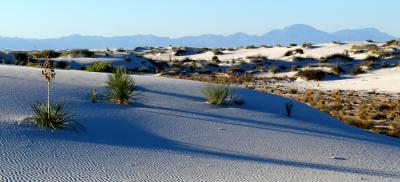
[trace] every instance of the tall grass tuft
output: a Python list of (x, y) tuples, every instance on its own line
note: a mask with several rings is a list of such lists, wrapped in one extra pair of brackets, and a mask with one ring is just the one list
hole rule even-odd
[(217, 105), (221, 105), (224, 104), (231, 91), (231, 90), (228, 86), (220, 84), (216, 84), (208, 83), (203, 86), (202, 91), (203, 95), (206, 97), (209, 104)]
[(243, 105), (244, 101), (241, 97), (236, 94), (236, 89), (232, 87), (226, 85), (220, 84), (210, 83), (208, 83), (203, 86), (201, 91), (206, 98), (209, 104), (218, 105), (228, 104), (232, 104)]
[(129, 104), (130, 101), (138, 96), (138, 92), (136, 90), (135, 81), (131, 76), (127, 74), (127, 69), (126, 69), (122, 67), (119, 67), (115, 69), (114, 73), (108, 75), (108, 79), (106, 83), (106, 94), (109, 99), (113, 102), (117, 104)]

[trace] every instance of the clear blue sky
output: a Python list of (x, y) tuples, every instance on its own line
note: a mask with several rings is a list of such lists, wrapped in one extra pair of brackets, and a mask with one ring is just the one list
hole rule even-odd
[(242, 32), (259, 35), (276, 28), (282, 28), (288, 25), (300, 23), (308, 24), (325, 31), (331, 32), (341, 29), (374, 27), (391, 34), (400, 37), (399, 10), (400, 0), (0, 0), (0, 15), (1, 19), (0, 28), (0, 36), (13, 36), (31, 38), (43, 38), (56, 37), (74, 34), (112, 36), (120, 35), (149, 34), (174, 37), (190, 35), (198, 35), (208, 33), (228, 35), (237, 32)]

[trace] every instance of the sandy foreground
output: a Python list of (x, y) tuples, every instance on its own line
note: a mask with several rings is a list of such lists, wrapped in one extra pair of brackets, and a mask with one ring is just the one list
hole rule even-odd
[(370, 133), (343, 123), (304, 104), (295, 103), (293, 118), (285, 117), (284, 105), (288, 99), (252, 90), (240, 90), (240, 94), (245, 98), (246, 104), (239, 107), (214, 107), (206, 103), (200, 91), (201, 83), (197, 82), (146, 76), (134, 76), (141, 94), (140, 102), (127, 106), (120, 106), (112, 104), (103, 99), (97, 104), (91, 104), (87, 94), (94, 88), (100, 92), (104, 92), (104, 84), (107, 74), (57, 70), (53, 91), (54, 100), (66, 100), (75, 116), (75, 120), (82, 124), (85, 128), (79, 132), (62, 131), (58, 132), (41, 131), (30, 125), (18, 123), (32, 113), (28, 105), (46, 98), (46, 83), (40, 73), (41, 69), (11, 66), (0, 66), (0, 181), (204, 181), (400, 181), (400, 141), (386, 136)]

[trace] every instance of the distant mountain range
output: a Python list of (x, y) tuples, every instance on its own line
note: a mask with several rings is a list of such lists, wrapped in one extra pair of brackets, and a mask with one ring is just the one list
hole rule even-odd
[(48, 39), (31, 39), (4, 37), (0, 37), (0, 49), (7, 50), (27, 50), (50, 49), (95, 48), (96, 49), (107, 48), (132, 48), (140, 46), (165, 46), (169, 45), (178, 46), (205, 47), (234, 47), (252, 45), (260, 45), (265, 44), (269, 45), (294, 43), (301, 44), (306, 42), (317, 43), (321, 43), (333, 41), (360, 41), (370, 39), (375, 41), (382, 42), (397, 38), (374, 28), (343, 30), (332, 33), (328, 33), (307, 25), (299, 24), (295, 24), (282, 29), (273, 30), (263, 35), (258, 36), (254, 35), (250, 35), (243, 33), (237, 33), (227, 36), (208, 34), (197, 36), (189, 36), (178, 38), (161, 37), (152, 35), (143, 35), (123, 36), (113, 37), (91, 36), (85, 36), (76, 34), (64, 37)]

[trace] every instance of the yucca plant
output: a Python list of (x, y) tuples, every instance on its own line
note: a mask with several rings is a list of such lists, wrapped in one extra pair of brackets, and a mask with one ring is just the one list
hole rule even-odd
[(50, 101), (51, 95), (50, 96), (51, 84), (51, 80), (55, 78), (55, 73), (53, 67), (53, 62), (47, 58), (44, 64), (45, 68), (42, 73), (47, 81), (47, 102), (46, 104), (38, 102), (30, 106), (31, 107), (35, 115), (24, 120), (27, 121), (33, 122), (41, 128), (46, 128), (55, 129), (64, 128), (72, 123), (72, 117), (68, 114), (69, 112), (65, 107), (64, 103), (58, 103), (52, 106)]
[(129, 104), (132, 99), (136, 99), (137, 95), (138, 97), (138, 93), (136, 90), (135, 81), (131, 76), (127, 74), (127, 69), (126, 69), (122, 67), (117, 67), (114, 71), (114, 73), (108, 75), (108, 79), (106, 83), (106, 96), (113, 102), (117, 104)]
[(45, 104), (39, 102), (32, 105), (31, 106), (32, 109), (34, 113), (34, 116), (27, 118), (27, 121), (31, 121), (41, 128), (45, 128), (56, 129), (64, 128), (71, 125), (72, 123), (72, 116), (68, 114), (69, 112), (67, 108), (65, 107), (64, 103), (58, 103), (52, 106), (51, 109)]

